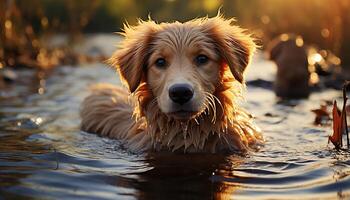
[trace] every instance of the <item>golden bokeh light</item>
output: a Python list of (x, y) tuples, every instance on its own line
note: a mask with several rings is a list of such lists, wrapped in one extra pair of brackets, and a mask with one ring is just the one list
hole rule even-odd
[(38, 90), (38, 94), (42, 95), (43, 93), (44, 95), (44, 90), (45, 92), (44, 88), (39, 88)]
[(319, 81), (319, 77), (317, 73), (316, 72), (312, 72), (310, 75), (309, 83), (310, 85), (314, 85), (318, 83)]
[(341, 63), (341, 59), (339, 57), (333, 56), (335, 57), (330, 58), (330, 61), (336, 65), (340, 65)]
[(300, 36), (298, 36), (295, 41), (297, 46), (300, 47), (302, 47), (304, 44), (303, 38)]
[(312, 54), (308, 57), (308, 61), (310, 65), (313, 65), (322, 61), (323, 59), (323, 57), (318, 53), (314, 53)]
[(217, 10), (221, 4), (221, 1), (217, 0), (204, 0), (203, 3), (203, 7), (205, 10), (210, 12), (211, 11)]
[(49, 22), (47, 17), (43, 17), (41, 20), (41, 25), (45, 28), (48, 26)]
[(285, 41), (289, 40), (289, 35), (287, 34), (282, 34), (281, 36), (280, 34), (280, 39), (281, 41)]
[(8, 29), (12, 29), (12, 22), (10, 20), (6, 20), (5, 23), (5, 28)]
[(270, 22), (270, 17), (266, 15), (263, 15), (261, 18), (261, 22), (264, 24), (269, 24)]
[(330, 32), (329, 29), (325, 28), (324, 27), (321, 31), (321, 33), (322, 37), (327, 38), (330, 36)]

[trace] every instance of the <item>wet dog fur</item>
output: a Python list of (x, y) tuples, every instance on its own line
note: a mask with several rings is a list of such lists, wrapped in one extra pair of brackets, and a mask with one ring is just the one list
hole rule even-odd
[[(124, 39), (121, 43), (119, 48), (110, 59), (110, 64), (117, 69), (122, 81), (129, 91), (120, 87), (107, 84), (100, 84), (92, 87), (92, 94), (85, 99), (81, 106), (82, 130), (104, 136), (120, 140), (126, 148), (133, 152), (157, 151), (190, 152), (201, 152), (212, 153), (237, 151), (245, 152), (262, 143), (263, 139), (260, 130), (253, 124), (251, 115), (239, 106), (236, 101), (241, 95), (241, 91), (244, 86), (244, 72), (249, 63), (256, 46), (252, 38), (241, 28), (234, 24), (234, 20), (218, 16), (211, 18), (202, 18), (182, 23), (178, 22), (158, 24), (151, 20), (147, 21), (141, 21), (135, 26), (125, 25), (124, 30)], [(180, 92), (170, 93), (175, 86)]]

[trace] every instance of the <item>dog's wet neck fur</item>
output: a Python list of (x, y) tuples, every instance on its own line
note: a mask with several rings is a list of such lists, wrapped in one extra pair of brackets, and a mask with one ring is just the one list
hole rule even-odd
[(221, 78), (222, 81), (214, 94), (222, 104), (216, 103), (216, 112), (209, 108), (196, 117), (185, 122), (170, 117), (163, 113), (159, 108), (157, 102), (155, 102), (152, 93), (148, 88), (145, 82), (141, 85), (135, 95), (138, 100), (134, 113), (137, 120), (144, 120), (147, 128), (146, 132), (150, 135), (154, 149), (158, 151), (167, 150), (189, 152), (210, 152), (214, 153), (220, 151), (233, 151), (244, 152), (251, 148), (257, 140), (262, 140), (260, 133), (258, 128), (252, 124), (250, 115), (240, 107), (236, 106), (235, 100), (240, 92), (233, 92), (234, 78), (231, 76)]

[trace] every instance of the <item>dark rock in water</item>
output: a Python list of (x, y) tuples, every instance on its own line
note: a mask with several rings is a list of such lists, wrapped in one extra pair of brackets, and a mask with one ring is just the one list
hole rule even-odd
[(0, 71), (0, 77), (2, 77), (2, 79), (6, 82), (12, 82), (18, 79), (18, 75), (17, 74), (14, 70), (8, 69), (4, 69)]
[(272, 41), (268, 46), (267, 50), (269, 54), (269, 58), (277, 64), (277, 73), (273, 86), (276, 96), (277, 96), (283, 99), (298, 99), (307, 98), (311, 92), (317, 92), (323, 89), (330, 88), (340, 90), (346, 80), (350, 80), (350, 72), (347, 72), (340, 66), (341, 60), (329, 50), (321, 50), (314, 46), (308, 45), (304, 45), (302, 37), (291, 34), (283, 34)]
[(17, 124), (16, 124), (18, 128), (23, 129), (38, 129), (42, 123), (42, 119), (40, 118), (28, 118), (24, 119), (18, 120)]
[[(309, 86), (309, 92), (311, 93), (315, 92), (319, 92), (323, 90), (328, 88), (332, 89), (341, 90), (345, 81), (350, 79), (344, 79), (346, 78), (342, 77), (336, 76), (338, 77), (320, 77), (320, 81), (318, 84)], [(246, 86), (257, 87), (262, 88), (268, 90), (273, 90), (274, 88), (274, 83), (271, 81), (260, 79), (254, 79), (256, 80), (251, 80), (246, 82)], [(298, 95), (293, 95), (293, 91), (291, 90), (287, 92), (290, 93), (290, 97), (286, 96), (283, 98), (298, 99)], [(303, 96), (300, 98), (304, 98)]]
[(279, 117), (279, 115), (269, 112), (265, 113), (264, 116), (268, 117), (273, 117), (271, 118), (275, 117)]
[(324, 81), (324, 85), (326, 88), (330, 88), (338, 90), (341, 90), (345, 81), (347, 80), (339, 78), (337, 79), (327, 79)]
[(309, 81), (310, 77), (310, 73), (308, 69), (308, 59), (306, 49), (303, 43), (303, 40), (301, 36), (282, 34), (281, 36), (272, 41), (268, 48), (269, 54), (270, 59), (276, 63), (277, 67), (277, 73), (274, 85), (274, 90), (277, 96), (283, 98), (307, 98), (310, 92)]
[(273, 82), (271, 81), (269, 81), (261, 79), (257, 79), (255, 80), (247, 81), (246, 83), (248, 86), (259, 87), (269, 90), (272, 90), (273, 88)]
[(88, 55), (97, 57), (98, 56), (104, 55), (102, 49), (98, 48), (100, 47), (94, 46), (92, 48), (91, 46), (91, 50), (90, 48), (87, 53), (88, 53)]
[(5, 118), (0, 121), (0, 129), (10, 130), (14, 130), (33, 131), (38, 130), (45, 121), (45, 119), (44, 118), (29, 114), (21, 114), (15, 117), (13, 117)]

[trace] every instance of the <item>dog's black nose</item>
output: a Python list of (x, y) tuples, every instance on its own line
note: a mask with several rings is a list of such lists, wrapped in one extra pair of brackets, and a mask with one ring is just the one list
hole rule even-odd
[(194, 92), (192, 87), (188, 84), (173, 84), (169, 89), (169, 96), (171, 100), (178, 104), (182, 105), (189, 101), (193, 96)]

